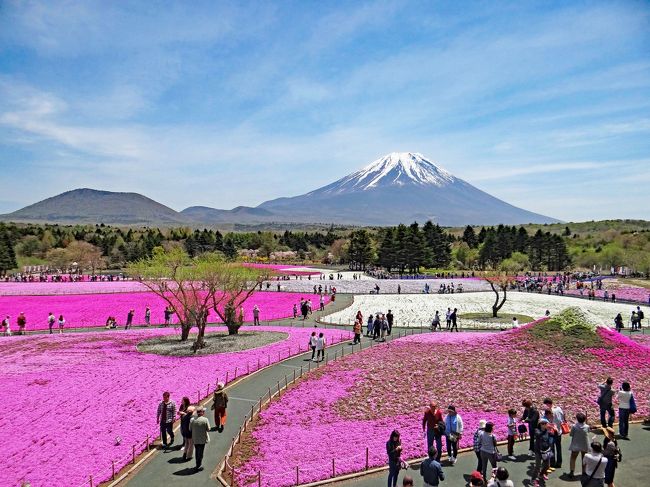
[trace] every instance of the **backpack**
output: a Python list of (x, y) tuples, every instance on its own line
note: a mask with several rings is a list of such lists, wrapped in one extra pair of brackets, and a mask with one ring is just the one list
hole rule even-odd
[(644, 313), (641, 309), (640, 311), (639, 309), (638, 316), (639, 321), (644, 319)]
[(436, 428), (437, 429), (437, 433), (440, 437), (441, 436), (445, 435), (446, 430), (446, 426), (444, 422), (443, 421), (439, 421)]
[(481, 435), (482, 431), (481, 430), (477, 430), (474, 434), (473, 441), (473, 449), (475, 452), (479, 452), (481, 447)]

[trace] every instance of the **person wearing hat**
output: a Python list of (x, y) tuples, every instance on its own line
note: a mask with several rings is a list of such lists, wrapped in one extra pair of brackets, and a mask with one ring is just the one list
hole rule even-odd
[(223, 382), (219, 382), (213, 396), (213, 402), (211, 407), (214, 411), (215, 428), (219, 433), (223, 432), (226, 421), (227, 413), (226, 411), (228, 403), (228, 396), (225, 391)]
[(473, 487), (480, 487), (484, 486), (484, 480), (482, 475), (481, 472), (477, 471), (473, 471), (470, 476), (469, 485)]
[(445, 428), (447, 448), (448, 458), (452, 466), (456, 461), (458, 450), (458, 445), (463, 433), (463, 422), (461, 416), (456, 411), (455, 406), (449, 405), (447, 409), (447, 414), (445, 418)]
[(210, 428), (209, 420), (205, 416), (205, 408), (202, 406), (196, 407), (197, 417), (191, 419), (190, 428), (196, 454), (195, 456), (196, 460), (195, 472), (203, 470), (202, 463), (206, 444), (210, 442), (209, 434)]
[(551, 459), (553, 455), (552, 448), (553, 437), (548, 430), (549, 421), (545, 418), (541, 418), (538, 423), (538, 427), (535, 431), (535, 442), (534, 446), (535, 450), (535, 467), (533, 473), (533, 480), (536, 481), (548, 480), (548, 473), (550, 466)]

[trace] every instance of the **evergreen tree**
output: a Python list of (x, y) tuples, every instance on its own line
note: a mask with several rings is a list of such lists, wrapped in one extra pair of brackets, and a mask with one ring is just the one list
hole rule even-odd
[(396, 234), (395, 228), (389, 227), (382, 230), (383, 235), (382, 236), (378, 252), (378, 264), (389, 272), (395, 267), (396, 249), (395, 232)]
[(406, 263), (408, 268), (411, 273), (417, 273), (420, 267), (425, 264), (426, 251), (424, 239), (417, 222), (415, 222), (409, 226), (407, 237), (407, 245), (406, 249), (407, 261)]
[(484, 226), (483, 228), (482, 226), (481, 230), (480, 230), (477, 239), (478, 237), (478, 243), (481, 244), (485, 241), (485, 236), (486, 238), (487, 231)]
[(349, 249), (350, 267), (356, 269), (365, 270), (368, 264), (372, 263), (374, 256), (371, 237), (368, 231), (364, 229), (351, 232)]
[(4, 225), (0, 225), (0, 276), (4, 276), (8, 270), (16, 268), (17, 266), (16, 258), (12, 239), (9, 232)]
[(468, 225), (465, 229), (463, 234), (462, 239), (470, 248), (477, 248), (479, 243), (478, 238), (472, 226)]
[(450, 238), (442, 229), (438, 224), (434, 225), (431, 221), (427, 221), (423, 227), (424, 238), (429, 258), (427, 264), (428, 266), (436, 268), (446, 268), (451, 261), (451, 251)]

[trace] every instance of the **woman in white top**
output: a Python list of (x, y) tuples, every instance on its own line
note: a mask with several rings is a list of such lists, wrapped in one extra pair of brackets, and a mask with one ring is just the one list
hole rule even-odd
[(65, 324), (65, 320), (63, 315), (61, 314), (59, 317), (58, 321), (59, 333), (61, 334), (63, 333), (63, 329)]
[(591, 443), (591, 451), (584, 456), (583, 461), (584, 473), (581, 481), (582, 487), (603, 487), (604, 483), (605, 471), (608, 460), (607, 458), (603, 456), (602, 447), (601, 443), (595, 441)]
[(323, 360), (324, 358), (325, 341), (324, 334), (321, 332), (318, 337), (316, 342), (317, 360), (318, 361)]
[(631, 406), (631, 401), (633, 396), (629, 382), (623, 382), (621, 388), (617, 393), (619, 405), (619, 433), (623, 439), (628, 439), (630, 410)]

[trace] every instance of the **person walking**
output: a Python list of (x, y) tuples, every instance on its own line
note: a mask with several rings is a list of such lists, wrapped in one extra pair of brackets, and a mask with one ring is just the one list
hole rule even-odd
[(381, 328), (380, 341), (385, 342), (386, 340), (386, 335), (389, 329), (389, 325), (385, 315), (382, 315), (381, 322)]
[(195, 408), (192, 406), (188, 397), (183, 397), (179, 410), (181, 434), (184, 440), (183, 447), (183, 460), (185, 461), (192, 460), (194, 447), (193, 446), (190, 424), (194, 414)]
[(583, 461), (583, 466), (584, 472), (581, 478), (581, 485), (584, 487), (603, 487), (608, 460), (603, 454), (603, 448), (600, 442), (595, 441), (591, 443), (591, 451), (585, 454)]
[(253, 310), (254, 326), (259, 326), (260, 324), (259, 316), (260, 312), (259, 306), (258, 305), (254, 305)]
[(586, 415), (583, 413), (576, 413), (576, 422), (572, 426), (569, 434), (571, 438), (569, 446), (569, 451), (571, 452), (570, 461), (570, 471), (568, 475), (569, 479), (575, 479), (575, 465), (578, 455), (581, 454), (583, 460), (589, 448), (589, 433), (590, 429), (586, 422)]
[(386, 313), (387, 327), (387, 335), (391, 335), (393, 325), (394, 321), (394, 316), (391, 310), (389, 309), (387, 315)]
[(298, 308), (296, 303), (294, 303), (293, 306), (293, 319), (296, 319), (298, 314)]
[(224, 432), (224, 427), (226, 423), (228, 399), (228, 395), (225, 391), (223, 382), (219, 382), (213, 396), (213, 402), (211, 408), (214, 412), (215, 429), (220, 433)]
[(459, 331), (457, 325), (457, 312), (458, 312), (457, 308), (454, 308), (454, 309), (450, 316), (450, 317), (452, 323), (450, 332), (451, 331), (452, 332), (455, 330), (457, 332)]
[(436, 309), (434, 318), (433, 318), (431, 326), (433, 331), (435, 332), (437, 328), (440, 328), (442, 331), (441, 325), (440, 316), (438, 311)]
[(205, 409), (203, 406), (199, 406), (196, 411), (198, 416), (192, 420), (190, 424), (190, 428), (194, 445), (196, 452), (196, 461), (195, 472), (203, 470), (202, 463), (206, 444), (210, 442), (209, 434), (210, 426), (208, 418), (205, 415)]
[(451, 313), (452, 315), (451, 308), (450, 308), (449, 307), (446, 313), (446, 327), (447, 331), (450, 331), (451, 325)]
[(614, 487), (614, 482), (615, 472), (622, 457), (616, 438), (614, 429), (609, 427), (602, 430), (605, 437), (603, 443), (603, 454), (607, 460), (604, 479), (605, 484), (609, 487)]
[(24, 335), (27, 321), (26, 317), (24, 313), (25, 312), (20, 312), (19, 316), (17, 318), (17, 322), (18, 330), (17, 334), (20, 335)]
[(396, 487), (400, 469), (401, 469), (401, 458), (402, 448), (400, 434), (397, 430), (393, 430), (386, 444), (386, 449), (388, 457), (388, 461), (389, 473), (387, 487)]
[(65, 321), (64, 317), (61, 313), (58, 319), (58, 322), (59, 334), (62, 334), (64, 329)]
[(324, 332), (320, 332), (318, 337), (316, 341), (316, 354), (317, 358), (316, 360), (317, 362), (323, 360), (324, 360), (325, 353), (324, 352), (326, 344), (326, 341), (324, 337)]
[(11, 328), (10, 319), (10, 315), (6, 315), (5, 319), (3, 319), (2, 324), (2, 328), (5, 336), (10, 336), (12, 335)]
[(554, 425), (556, 432), (554, 436), (552, 445), (553, 457), (551, 463), (551, 468), (556, 469), (561, 468), (563, 459), (562, 454), (562, 437), (563, 433), (562, 428), (562, 424), (565, 423), (565, 416), (562, 408), (554, 404), (551, 398), (548, 397), (543, 400), (543, 403), (547, 409), (551, 412), (551, 418), (546, 418)]
[(619, 312), (615, 318), (614, 320), (616, 331), (620, 333), (623, 328), (624, 328), (624, 324), (622, 316), (620, 312)]
[(127, 314), (127, 317), (125, 326), (125, 330), (132, 326), (133, 316), (134, 318), (134, 309), (130, 309)]
[[(165, 450), (174, 443), (173, 423), (176, 416), (176, 403), (170, 399), (170, 393), (166, 390), (163, 394), (163, 400), (158, 404), (157, 413), (157, 422), (160, 427), (162, 445)], [(168, 433), (171, 441), (167, 444), (167, 437)]]
[(428, 451), (428, 458), (424, 460), (420, 466), (420, 473), (423, 478), (423, 483), (424, 487), (435, 487), (439, 486), (440, 481), (444, 481), (445, 479), (444, 473), (441, 464), (436, 459), (438, 453), (435, 447), (430, 447)]
[(56, 321), (56, 319), (55, 315), (51, 312), (49, 312), (48, 318), (48, 322), (49, 334), (53, 334), (53, 327)]
[(353, 328), (354, 337), (353, 344), (354, 345), (358, 343), (361, 343), (362, 323), (361, 319), (356, 319)]
[(149, 326), (150, 325), (151, 317), (151, 310), (150, 306), (147, 305), (145, 309), (145, 313), (144, 315), (145, 321), (145, 325)]
[(321, 295), (319, 299), (319, 308), (321, 312), (325, 310), (325, 304), (324, 297)]
[(425, 410), (422, 420), (422, 428), (427, 440), (427, 451), (429, 451), (434, 445), (437, 452), (436, 459), (439, 463), (442, 452), (442, 437), (445, 429), (444, 418), (441, 410), (435, 401), (431, 401), (429, 405)]
[(474, 433), (473, 440), (473, 450), (477, 458), (477, 464), (476, 471), (483, 472), (482, 466), (481, 451), (481, 436), (485, 429), (487, 421), (483, 419), (480, 419), (478, 427)]
[(372, 314), (370, 314), (367, 321), (367, 336), (369, 337), (373, 336), (374, 332), (373, 328), (374, 324), (374, 318)]
[(317, 342), (318, 339), (315, 331), (313, 331), (310, 337), (310, 342), (309, 340), (310, 347), (312, 351), (312, 356), (310, 360), (315, 361), (316, 354)]
[(508, 459), (514, 461), (517, 459), (514, 455), (514, 446), (518, 431), (517, 428), (517, 413), (516, 409), (512, 408), (508, 410), (507, 431), (508, 431), (507, 438), (507, 447)]
[(456, 411), (455, 406), (451, 405), (447, 409), (447, 414), (445, 418), (445, 425), (447, 449), (449, 460), (452, 466), (455, 464), (458, 452), (458, 445), (463, 433), (463, 422), (461, 416)]
[(497, 440), (493, 433), (494, 425), (490, 421), (484, 424), (484, 431), (481, 432), (479, 440), (479, 447), (481, 470), (484, 479), (487, 479), (487, 469), (488, 461), (494, 470), (497, 466)]
[[(600, 393), (597, 402), (600, 412), (600, 418), (601, 426), (604, 428), (613, 426), (615, 415), (613, 407), (613, 401), (614, 391), (612, 387), (613, 381), (612, 377), (608, 377), (605, 382), (606, 383), (598, 385)], [(606, 420), (606, 414), (610, 417)]]
[(526, 422), (528, 426), (529, 442), (529, 456), (534, 457), (535, 430), (537, 429), (538, 424), (540, 417), (537, 408), (533, 404), (531, 399), (525, 399), (522, 403), (524, 410), (522, 417), (522, 421)]
[(636, 406), (629, 382), (623, 382), (620, 389), (617, 393), (617, 397), (619, 405), (619, 433), (622, 439), (628, 440), (630, 414), (636, 413)]
[(548, 473), (552, 456), (553, 455), (552, 448), (553, 437), (548, 430), (549, 421), (545, 418), (541, 418), (538, 422), (538, 425), (534, 432), (535, 438), (534, 448), (535, 458), (535, 465), (533, 473), (533, 481), (536, 483), (548, 480)]

